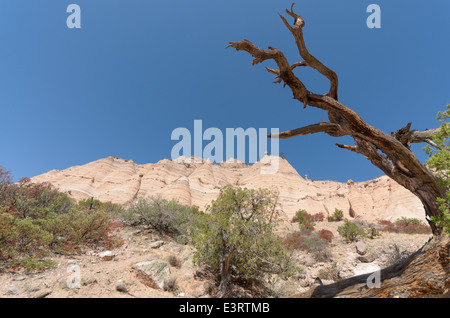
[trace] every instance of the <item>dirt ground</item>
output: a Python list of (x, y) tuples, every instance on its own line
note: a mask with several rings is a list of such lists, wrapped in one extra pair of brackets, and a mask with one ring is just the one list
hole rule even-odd
[[(101, 250), (88, 251), (82, 255), (70, 256), (53, 255), (52, 260), (58, 265), (54, 268), (35, 273), (27, 273), (23, 270), (13, 273), (8, 272), (0, 274), (0, 297), (5, 298), (145, 298), (164, 298), (185, 297), (189, 298), (210, 297), (210, 292), (214, 282), (212, 278), (204, 276), (199, 268), (193, 266), (192, 259), (195, 249), (191, 246), (178, 244), (148, 231), (126, 226), (120, 231), (125, 243), (120, 247), (111, 251), (113, 256), (102, 258)], [(309, 289), (321, 271), (331, 268), (333, 264), (337, 265), (341, 278), (354, 276), (354, 269), (362, 262), (354, 243), (346, 243), (337, 232), (337, 228), (342, 222), (325, 222), (316, 223), (316, 230), (325, 229), (331, 230), (335, 237), (329, 247), (332, 254), (331, 261), (318, 262), (305, 252), (295, 252), (301, 266), (304, 270), (302, 274), (287, 280), (275, 280), (268, 283), (274, 292), (270, 297), (282, 297)], [(363, 242), (368, 250), (366, 254), (375, 259), (368, 263), (384, 266), (397, 252), (414, 252), (430, 239), (430, 235), (393, 234), (383, 232), (381, 236), (374, 239), (364, 239)], [(175, 257), (179, 264), (170, 267), (171, 276), (175, 282), (174, 287), (167, 291), (148, 287), (140, 280), (132, 266), (136, 263), (152, 259), (169, 260), (169, 257)], [(161, 246), (155, 242), (164, 242)]]

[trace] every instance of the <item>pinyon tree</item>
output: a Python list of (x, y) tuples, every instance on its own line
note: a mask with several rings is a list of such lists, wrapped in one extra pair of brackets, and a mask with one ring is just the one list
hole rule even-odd
[(232, 275), (241, 278), (260, 278), (267, 274), (289, 275), (297, 271), (292, 262), (291, 255), (283, 246), (282, 239), (275, 234), (277, 222), (273, 215), (276, 201), (274, 193), (266, 189), (255, 190), (230, 186), (222, 188), (218, 198), (207, 208), (209, 214), (205, 215), (205, 219), (201, 228), (195, 237), (197, 251), (193, 259), (196, 264), (209, 266), (211, 271), (220, 275), (220, 284), (216, 297), (229, 297), (232, 285)]

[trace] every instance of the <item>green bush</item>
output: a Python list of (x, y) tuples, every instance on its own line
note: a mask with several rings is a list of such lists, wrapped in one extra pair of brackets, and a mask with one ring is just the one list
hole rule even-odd
[(291, 260), (291, 255), (283, 246), (283, 241), (274, 233), (278, 224), (272, 217), (275, 202), (275, 195), (268, 190), (262, 189), (256, 190), (227, 186), (220, 190), (220, 196), (206, 209), (211, 213), (204, 216), (204, 221), (195, 238), (196, 252), (194, 256), (194, 264), (207, 266), (214, 273), (220, 275), (221, 279), (219, 290), (223, 292), (229, 290), (232, 274), (244, 278), (259, 278), (266, 274), (274, 273), (288, 275), (296, 270)]
[(341, 221), (343, 218), (343, 211), (339, 209), (335, 208), (333, 215), (327, 217), (327, 220), (330, 222), (337, 221)]
[(311, 215), (306, 211), (302, 209), (301, 209), (296, 212), (296, 213), (293, 220), (294, 222), (298, 222), (299, 224), (300, 229), (304, 229), (314, 230), (315, 223), (313, 221), (313, 216)]
[(360, 227), (355, 223), (345, 219), (345, 221), (344, 225), (338, 227), (338, 232), (346, 241), (351, 242), (358, 241), (360, 237), (365, 237), (365, 233), (364, 229)]
[(428, 144), (424, 149), (428, 156), (427, 165), (432, 168), (439, 180), (439, 184), (445, 191), (445, 195), (441, 198), (436, 199), (439, 207), (440, 215), (429, 217), (434, 224), (441, 229), (450, 236), (450, 142), (449, 144), (450, 136), (450, 125), (448, 121), (450, 117), (450, 103), (446, 110), (438, 112), (437, 119), (440, 123), (440, 130), (432, 136), (432, 142), (437, 146), (433, 149)]
[(368, 231), (368, 235), (367, 233), (368, 238), (373, 239), (378, 236), (381, 236), (381, 233), (373, 226), (371, 226)]
[(110, 204), (104, 204), (99, 201), (88, 210), (83, 202), (78, 204), (66, 194), (58, 191), (48, 184), (43, 183), (37, 184), (31, 183), (29, 179), (23, 179), (16, 184), (12, 184), (8, 178), (4, 178), (5, 174), (4, 170), (0, 168), (0, 259), (2, 263), (2, 269), (23, 267), (29, 270), (46, 268), (52, 263), (41, 258), (50, 252), (65, 253), (75, 253), (80, 251), (88, 245), (97, 246), (113, 247), (121, 244), (121, 240), (115, 235), (118, 225), (110, 214), (112, 206), (116, 209), (119, 207)]
[(161, 234), (165, 234), (173, 237), (180, 243), (189, 243), (193, 234), (200, 225), (201, 219), (203, 213), (199, 211), (197, 207), (192, 207), (184, 205), (174, 199), (170, 201), (156, 197), (150, 197), (148, 198), (139, 198), (137, 202), (132, 205), (120, 215), (132, 225), (145, 225), (149, 226)]

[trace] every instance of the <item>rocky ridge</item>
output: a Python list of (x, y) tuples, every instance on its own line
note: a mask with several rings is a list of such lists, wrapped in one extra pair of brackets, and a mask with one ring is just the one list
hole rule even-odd
[(278, 191), (279, 195), (278, 201), (280, 210), (283, 216), (290, 220), (298, 209), (303, 209), (312, 214), (322, 212), (326, 216), (331, 215), (336, 208), (341, 209), (345, 218), (361, 218), (367, 221), (373, 221), (381, 219), (394, 220), (403, 216), (416, 218), (425, 221), (425, 214), (420, 200), (393, 180), (386, 176), (363, 182), (354, 182), (350, 180), (346, 183), (331, 181), (310, 180), (307, 176), (303, 177), (291, 166), (287, 160), (279, 157), (267, 155), (258, 162), (251, 165), (232, 159), (217, 165), (201, 158), (187, 158), (181, 157), (176, 160), (164, 159), (156, 163), (137, 164), (132, 160), (126, 160), (110, 156), (84, 165), (70, 167), (64, 170), (53, 170), (30, 179), (34, 182), (49, 182), (61, 191), (68, 193), (77, 200), (94, 197), (96, 199), (126, 205), (132, 203), (137, 197), (158, 196), (168, 199), (177, 199), (184, 204), (197, 206), (202, 210), (218, 196), (221, 187), (230, 184), (250, 188), (269, 188)]

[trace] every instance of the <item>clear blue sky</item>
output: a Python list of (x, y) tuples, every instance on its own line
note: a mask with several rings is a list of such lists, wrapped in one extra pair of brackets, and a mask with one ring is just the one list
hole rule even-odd
[[(12, 172), (14, 178), (31, 177), (55, 169), (63, 169), (113, 155), (140, 163), (152, 163), (169, 157), (176, 142), (171, 140), (171, 132), (178, 127), (193, 129), (194, 119), (202, 119), (204, 129), (215, 126), (225, 132), (226, 128), (278, 128), (282, 131), (326, 120), (326, 113), (310, 107), (305, 109), (293, 99), (289, 89), (272, 83), (273, 77), (263, 66), (274, 66), (273, 61), (251, 67), (251, 58), (247, 53), (225, 48), (229, 41), (248, 39), (260, 47), (272, 46), (283, 50), (291, 63), (299, 60), (295, 42), (278, 16), (292, 1), (240, 0), (95, 0), (2, 0), (0, 4), (0, 164)], [(410, 120), (418, 131), (436, 126), (435, 114), (450, 104), (450, 2), (439, 0), (408, 1), (404, 0), (297, 0), (296, 11), (306, 19), (304, 34), (308, 50), (337, 73), (340, 81), (339, 100), (360, 114), (367, 122), (388, 133), (405, 126)], [(362, 156), (336, 147), (334, 143), (352, 143), (351, 138), (335, 138), (322, 134), (280, 140), (280, 150), (301, 175), (320, 180), (363, 181), (383, 174)], [(312, 92), (326, 93), (329, 82), (312, 70), (301, 69), (297, 74)], [(72, 2), (81, 6), (81, 29), (68, 29), (66, 7)], [(371, 2), (381, 6), (381, 29), (368, 29), (366, 8)], [(419, 145), (413, 148), (422, 162), (426, 158)]]

